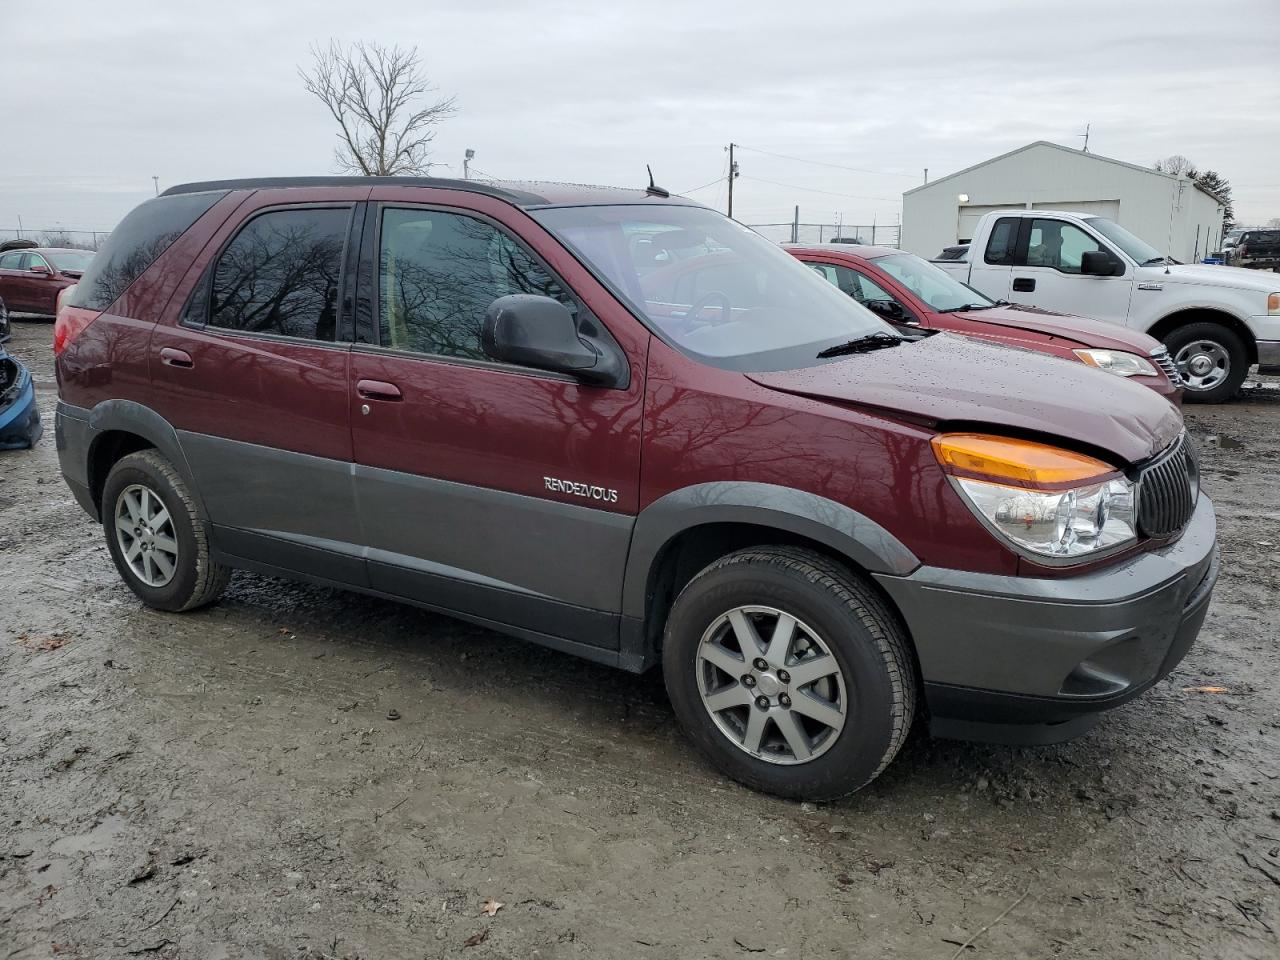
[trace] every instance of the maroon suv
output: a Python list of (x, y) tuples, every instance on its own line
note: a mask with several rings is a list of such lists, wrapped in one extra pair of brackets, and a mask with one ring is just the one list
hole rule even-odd
[(1043, 742), (1071, 736), (1170, 672), (1199, 632), (1217, 574), (1215, 524), (1178, 411), (1154, 392), (1097, 369), (945, 333), (903, 335), (783, 251), (730, 219), (664, 192), (433, 180), (319, 178), (208, 183), (177, 187), (129, 214), (72, 293), (56, 324), (58, 448), (65, 478), (83, 507), (100, 520), (120, 576), (147, 605), (188, 611), (216, 599), (236, 566), (401, 599), (634, 672), (662, 664), (674, 710), (691, 739), (729, 775), (778, 795), (824, 799), (861, 787), (890, 763), (919, 712), (938, 735)]

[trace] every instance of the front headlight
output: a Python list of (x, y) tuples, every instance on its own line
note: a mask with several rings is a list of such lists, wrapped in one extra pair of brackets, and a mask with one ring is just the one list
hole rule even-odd
[(1151, 362), (1142, 356), (1126, 352), (1102, 349), (1079, 349), (1072, 352), (1085, 363), (1107, 372), (1126, 377), (1135, 376), (1157, 376), (1157, 370)]
[(970, 508), (988, 528), (1023, 552), (1051, 561), (1082, 561), (1120, 548), (1137, 540), (1133, 485), (1108, 463), (1044, 444), (977, 434), (943, 434), (932, 439), (935, 454)]

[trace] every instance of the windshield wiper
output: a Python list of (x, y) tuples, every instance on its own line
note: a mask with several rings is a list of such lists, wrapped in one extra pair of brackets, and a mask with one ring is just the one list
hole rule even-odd
[(1171, 262), (1170, 259), (1164, 256), (1160, 256), (1156, 257), (1150, 258), (1141, 263), (1140, 266), (1146, 266), (1162, 264), (1167, 264)]
[(857, 353), (867, 352), (897, 346), (905, 339), (882, 332), (878, 332), (861, 337), (824, 349), (817, 354), (817, 358), (822, 359)]

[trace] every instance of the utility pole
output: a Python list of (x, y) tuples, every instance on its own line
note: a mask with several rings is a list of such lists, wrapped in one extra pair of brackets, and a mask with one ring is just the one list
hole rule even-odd
[(21, 215), (20, 214), (17, 216), (18, 226), (18, 239), (22, 239), (23, 228)]
[(1082, 152), (1088, 152), (1088, 143), (1089, 141), (1091, 124), (1086, 124), (1086, 132), (1082, 135), (1076, 135), (1083, 137), (1084, 144), (1083, 142)]
[(797, 204), (794, 209), (794, 215), (791, 234), (791, 243), (798, 243), (799, 214), (799, 205)]
[(464, 175), (464, 180), (469, 180), (469, 163), (474, 158), (475, 150), (470, 148), (466, 148), (464, 155), (463, 169)]
[(924, 184), (928, 185), (928, 169), (926, 166), (924, 169)]
[(734, 158), (735, 144), (731, 142), (728, 147), (729, 157), (728, 202), (727, 214), (732, 220), (733, 216), (733, 197), (734, 181), (739, 175), (737, 162)]
[(155, 189), (155, 194), (158, 198), (159, 195), (158, 182), (158, 175), (152, 177)]

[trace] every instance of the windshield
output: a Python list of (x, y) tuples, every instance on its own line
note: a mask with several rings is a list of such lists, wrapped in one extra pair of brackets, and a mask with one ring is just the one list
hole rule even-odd
[(907, 288), (936, 311), (943, 312), (970, 309), (983, 309), (993, 306), (995, 302), (976, 290), (959, 281), (942, 269), (914, 255), (908, 254), (895, 254), (873, 259), (873, 263)]
[(59, 271), (65, 271), (82, 272), (86, 269), (93, 258), (94, 254), (89, 251), (60, 250), (55, 252), (49, 252), (45, 255)]
[(622, 205), (541, 209), (531, 212), (664, 338), (711, 365), (742, 371), (783, 370), (813, 365), (820, 350), (874, 333), (892, 333), (892, 327), (862, 307), (777, 246), (747, 228), (709, 209), (671, 205)]
[(1128, 256), (1140, 265), (1151, 261), (1164, 262), (1164, 255), (1153, 247), (1113, 221), (1102, 218), (1085, 218), (1084, 222), (1121, 249)]

